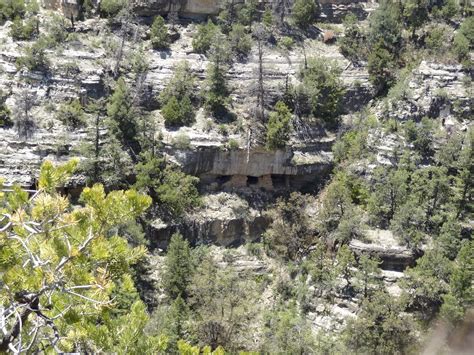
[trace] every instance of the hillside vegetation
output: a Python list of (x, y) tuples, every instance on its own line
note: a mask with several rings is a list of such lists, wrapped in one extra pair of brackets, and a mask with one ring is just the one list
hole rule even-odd
[(124, 0), (83, 1), (56, 9), (42, 7), (34, 0), (0, 0), (0, 263), (0, 353), (237, 354), (463, 354), (471, 351), (474, 325), (474, 186), (473, 73), (474, 21), (472, 3), (461, 0), (413, 0), (321, 4), (316, 0), (220, 1), (217, 13), (186, 13), (188, 2), (162, 10), (155, 2)]

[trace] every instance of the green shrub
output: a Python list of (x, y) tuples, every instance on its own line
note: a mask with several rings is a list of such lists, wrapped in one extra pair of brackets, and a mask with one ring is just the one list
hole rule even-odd
[(465, 19), (461, 25), (459, 31), (459, 33), (463, 34), (469, 42), (469, 46), (472, 47), (474, 46), (474, 16), (470, 16)]
[(74, 129), (85, 126), (85, 118), (83, 108), (79, 100), (75, 99), (70, 102), (61, 106), (60, 107), (57, 114), (58, 119), (70, 129)]
[(169, 81), (164, 89), (159, 96), (159, 100), (162, 105), (164, 105), (174, 96), (179, 100), (186, 96), (193, 98), (194, 88), (194, 83), (195, 79), (188, 62), (186, 61), (181, 61), (175, 68), (173, 77)]
[(444, 44), (446, 43), (447, 39), (445, 35), (446, 33), (446, 28), (443, 26), (435, 26), (431, 27), (425, 41), (426, 46), (431, 52), (436, 53), (441, 50)]
[(29, 0), (26, 5), (26, 11), (28, 15), (36, 15), (39, 13), (40, 7), (37, 1), (35, 0)]
[(20, 17), (16, 17), (13, 22), (11, 27), (10, 34), (14, 40), (30, 40), (34, 35), (38, 34), (37, 28), (38, 24), (38, 21), (36, 17), (32, 17), (24, 21)]
[(267, 148), (272, 150), (284, 148), (289, 140), (290, 136), (291, 128), (291, 113), (287, 106), (282, 101), (278, 101), (275, 106), (275, 111), (270, 114), (267, 126), (266, 144)]
[(150, 154), (143, 154), (141, 162), (136, 165), (136, 179), (135, 188), (141, 191), (147, 192), (156, 201), (165, 207), (166, 211), (174, 216), (179, 216), (185, 211), (200, 204), (200, 197), (197, 188), (198, 178), (186, 174), (171, 166), (166, 166), (164, 159), (160, 159)]
[(456, 16), (459, 12), (459, 6), (456, 0), (446, 0), (440, 11), (440, 13), (441, 17), (447, 20), (448, 20)]
[(258, 8), (258, 0), (247, 0), (243, 5), (237, 14), (238, 20), (241, 24), (248, 26), (251, 26), (252, 22), (257, 21), (259, 13)]
[(115, 135), (120, 141), (124, 142), (135, 143), (137, 138), (137, 117), (135, 108), (133, 102), (133, 97), (131, 91), (123, 77), (120, 77), (117, 81), (113, 94), (108, 98), (107, 109), (107, 115), (110, 120)]
[[(219, 50), (213, 56), (213, 61), (208, 66), (206, 80), (206, 84), (203, 89), (204, 104), (207, 111), (211, 113), (217, 118), (224, 118), (228, 114), (227, 105), (229, 101), (230, 89), (228, 88), (226, 75), (227, 67), (223, 62), (222, 55), (218, 53), (221, 51)], [(225, 56), (227, 54), (223, 48), (222, 50)]]
[(376, 90), (378, 94), (386, 94), (391, 86), (395, 83), (395, 76), (396, 64), (393, 55), (380, 43), (373, 48), (372, 49), (368, 58), (368, 64), (369, 78)]
[(405, 137), (408, 142), (412, 143), (416, 151), (417, 151), (423, 156), (430, 156), (433, 152), (433, 123), (428, 117), (424, 117), (418, 125), (412, 120), (405, 122), (404, 127)]
[(126, 6), (126, 1), (128, 0), (102, 0), (100, 3), (100, 13), (102, 17), (111, 18), (115, 16)]
[(334, 161), (338, 163), (347, 160), (354, 160), (359, 159), (365, 154), (367, 146), (367, 133), (364, 131), (354, 131), (356, 130), (348, 132), (340, 139), (333, 145), (332, 149), (334, 156)]
[(252, 41), (251, 37), (247, 32), (244, 26), (240, 24), (234, 24), (229, 34), (229, 41), (232, 49), (238, 58), (242, 59), (247, 57), (251, 50), (252, 46)]
[(345, 17), (344, 22), (344, 37), (338, 40), (341, 52), (345, 57), (354, 62), (357, 62), (361, 60), (366, 59), (367, 55), (366, 34), (362, 30), (358, 24), (358, 18), (353, 14), (351, 13)]
[(166, 126), (180, 126), (187, 125), (191, 124), (194, 118), (194, 109), (191, 102), (190, 98), (186, 95), (180, 101), (174, 96), (171, 97), (164, 106), (161, 111), (162, 114), (165, 119)]
[(461, 61), (468, 59), (470, 50), (469, 49), (469, 42), (467, 38), (461, 33), (459, 33), (454, 37), (453, 50), (453, 51), (457, 58)]
[(65, 17), (58, 14), (53, 14), (47, 23), (47, 32), (48, 36), (46, 37), (48, 40), (48, 47), (54, 47), (65, 42), (68, 38), (68, 22)]
[(23, 18), (26, 12), (26, 8), (24, 0), (2, 0), (0, 3), (0, 21), (12, 20), (18, 17)]
[(291, 50), (294, 45), (294, 41), (293, 38), (287, 36), (283, 36), (278, 43), (280, 47), (281, 47), (287, 50)]
[(81, 15), (85, 18), (91, 18), (93, 14), (94, 6), (92, 2), (92, 0), (84, 0), (82, 6), (82, 13)]
[(262, 16), (262, 22), (264, 25), (264, 26), (268, 28), (271, 27), (274, 21), (271, 7), (266, 5), (265, 10)]
[(200, 197), (196, 186), (199, 181), (198, 177), (191, 176), (170, 167), (167, 167), (164, 172), (162, 183), (156, 190), (159, 200), (166, 205), (167, 208), (171, 211), (173, 215), (181, 215), (183, 212), (191, 207), (198, 206), (200, 202)]
[(11, 118), (11, 112), (8, 108), (5, 103), (7, 97), (2, 94), (4, 93), (0, 91), (0, 128), (12, 127), (13, 123), (13, 122)]
[(292, 10), (292, 16), (294, 21), (297, 26), (304, 30), (309, 26), (314, 23), (317, 18), (319, 14), (319, 7), (315, 0), (295, 0)]
[(188, 63), (185, 61), (177, 65), (174, 75), (170, 80), (164, 90), (160, 93), (159, 100), (162, 106), (162, 114), (165, 119), (166, 126), (179, 126), (188, 125), (192, 123), (194, 119), (194, 109), (191, 98), (193, 97), (194, 91), (194, 77)]
[(240, 146), (239, 142), (236, 139), (230, 138), (228, 142), (227, 143), (227, 148), (230, 150), (238, 150)]
[(46, 55), (46, 49), (48, 45), (47, 39), (44, 37), (40, 37), (36, 42), (24, 48), (23, 56), (17, 58), (16, 62), (18, 67), (25, 67), (30, 70), (47, 70), (49, 67), (49, 61)]
[(168, 30), (165, 24), (164, 18), (160, 16), (156, 16), (153, 22), (150, 35), (151, 37), (151, 42), (154, 49), (162, 50), (168, 48), (169, 44), (169, 39)]
[(323, 118), (329, 123), (333, 123), (333, 119), (337, 117), (341, 111), (341, 104), (345, 89), (340, 78), (341, 70), (336, 65), (330, 64), (327, 61), (320, 58), (309, 58), (306, 67), (301, 69), (299, 75), (303, 84), (303, 91), (308, 98), (311, 111), (315, 116)]
[(198, 53), (205, 54), (210, 48), (215, 35), (219, 30), (217, 26), (210, 20), (205, 24), (201, 24), (197, 26), (197, 30), (194, 37), (192, 41), (193, 50)]
[(402, 46), (402, 34), (403, 24), (400, 12), (400, 8), (395, 2), (388, 0), (382, 0), (379, 7), (370, 15), (370, 24), (368, 38), (373, 52), (373, 47), (381, 47), (387, 50), (392, 55), (398, 55)]
[(184, 133), (179, 133), (174, 137), (173, 142), (174, 146), (179, 149), (189, 149), (191, 145), (191, 142), (189, 136)]

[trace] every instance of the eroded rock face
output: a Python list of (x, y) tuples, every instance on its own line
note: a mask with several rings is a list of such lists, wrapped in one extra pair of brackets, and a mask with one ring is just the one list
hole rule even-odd
[(359, 20), (363, 20), (367, 17), (368, 13), (365, 8), (367, 1), (359, 0), (319, 0), (318, 2), (321, 8), (321, 17), (326, 20), (332, 22), (342, 22), (345, 17), (350, 13), (352, 13), (357, 16)]
[(461, 65), (451, 65), (422, 61), (419, 67), (414, 70), (405, 83), (405, 91), (401, 98), (387, 102), (387, 107), (385, 110), (381, 105), (378, 111), (383, 112), (389, 117), (404, 121), (410, 119), (419, 119), (425, 116), (446, 119), (451, 116), (463, 119), (467, 119), (473, 115), (473, 98), (470, 92), (472, 89), (472, 84), (470, 80), (470, 74), (463, 69)]
[(328, 152), (319, 152), (312, 155), (312, 159), (298, 161), (295, 157), (295, 152), (290, 149), (286, 150), (268, 151), (261, 149), (244, 150), (244, 149), (225, 151), (219, 148), (207, 147), (194, 150), (170, 151), (186, 173), (201, 177), (201, 184), (211, 183), (217, 180), (224, 186), (235, 187), (245, 187), (251, 185), (269, 190), (279, 187), (301, 187), (308, 182), (326, 179), (332, 165), (332, 155)]
[[(93, 39), (108, 36), (116, 41), (115, 35), (108, 33), (106, 22), (99, 18), (76, 23), (79, 40), (64, 43), (61, 51), (48, 51), (47, 55), (52, 65), (48, 73), (32, 72), (17, 68), (15, 61), (22, 53), (23, 44), (12, 41), (7, 23), (0, 30), (0, 38), (3, 42), (0, 51), (0, 89), (9, 96), (7, 104), (12, 111), (19, 93), (26, 88), (37, 97), (33, 111), (37, 126), (36, 136), (24, 144), (24, 148), (15, 151), (14, 158), (4, 163), (5, 175), (10, 182), (30, 182), (37, 173), (42, 160), (46, 157), (55, 158), (55, 154), (37, 154), (43, 144), (58, 148), (65, 141), (74, 145), (85, 138), (68, 132), (53, 112), (47, 110), (52, 101), (56, 105), (78, 98), (85, 104), (92, 98), (104, 97), (110, 94), (110, 70), (116, 63), (106, 47), (96, 43)], [(190, 127), (201, 136), (191, 135), (192, 150), (181, 152), (170, 146), (176, 161), (180, 162), (186, 171), (204, 178), (222, 177), (232, 179), (229, 188), (252, 185), (268, 189), (275, 187), (298, 187), (319, 180), (329, 170), (332, 158), (331, 147), (334, 138), (327, 139), (324, 132), (305, 127), (295, 127), (296, 142), (291, 142), (289, 151), (272, 153), (257, 149), (247, 150), (247, 132), (210, 139), (200, 137), (214, 134), (203, 129), (204, 123)], [(151, 64), (143, 85), (142, 100), (149, 111), (158, 108), (156, 98), (172, 76), (177, 64), (183, 60), (187, 60), (196, 79), (197, 91), (203, 86), (209, 60), (205, 56), (192, 53), (192, 40), (196, 24), (191, 24), (185, 27), (179, 27), (180, 37), (167, 52), (148, 50), (144, 53)], [(279, 99), (287, 79), (295, 84), (304, 55), (300, 46), (285, 52), (276, 47), (269, 46), (264, 53), (265, 92), (268, 109)], [(350, 112), (371, 99), (367, 70), (349, 66), (336, 47), (326, 45), (318, 41), (306, 41), (306, 56), (321, 56), (345, 69), (341, 77), (347, 89), (344, 108)], [(258, 63), (256, 48), (253, 49), (247, 61), (234, 63), (228, 73), (229, 85), (232, 90), (232, 107), (238, 119), (244, 122), (251, 118)], [(0, 153), (4, 158), (9, 155), (18, 140), (13, 129), (9, 129), (3, 134), (4, 140)], [(239, 150), (233, 152), (220, 150), (231, 137), (242, 142)], [(58, 158), (66, 160), (69, 150), (60, 148)], [(127, 77), (131, 87), (135, 84), (132, 78)], [(255, 177), (259, 180), (255, 184), (249, 177)], [(203, 123), (211, 118), (203, 117)], [(285, 176), (292, 177), (289, 182)], [(127, 43), (128, 49), (133, 43)]]
[(138, 15), (147, 16), (152, 16), (158, 14), (166, 14), (172, 12), (176, 12), (181, 16), (206, 15), (215, 15), (219, 13), (220, 9), (220, 2), (217, 0), (134, 0), (134, 10)]
[(380, 259), (381, 263), (380, 266), (383, 270), (402, 271), (410, 266), (414, 266), (418, 256), (410, 249), (404, 246), (399, 245), (391, 232), (386, 230), (367, 230), (368, 241), (351, 240), (349, 246), (356, 256), (364, 254)]
[(203, 207), (184, 217), (181, 221), (173, 223), (165, 223), (160, 220), (155, 221), (149, 226), (150, 248), (155, 248), (166, 249), (171, 237), (174, 233), (179, 232), (187, 238), (192, 245), (209, 244), (224, 246), (235, 246), (258, 240), (266, 229), (269, 223), (268, 217), (263, 216), (262, 212), (249, 206), (247, 202), (236, 194), (223, 193), (204, 195)]

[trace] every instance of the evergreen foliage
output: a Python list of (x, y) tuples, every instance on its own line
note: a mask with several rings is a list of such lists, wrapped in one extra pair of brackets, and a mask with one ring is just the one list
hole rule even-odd
[(214, 37), (214, 42), (211, 51), (211, 63), (208, 65), (206, 79), (206, 83), (203, 94), (205, 108), (217, 118), (225, 118), (228, 112), (226, 107), (229, 101), (230, 91), (228, 87), (226, 75), (227, 71), (227, 65), (229, 50), (226, 42), (222, 35), (218, 35)]
[(345, 342), (349, 350), (359, 353), (370, 354), (382, 354), (405, 353), (413, 350), (413, 344), (415, 343), (414, 334), (416, 327), (412, 319), (408, 316), (402, 314), (403, 310), (403, 305), (396, 301), (388, 294), (383, 292), (379, 292), (370, 300), (365, 300), (362, 306), (362, 311), (355, 320), (350, 320), (344, 334)]
[(269, 227), (264, 234), (264, 242), (267, 249), (270, 253), (276, 256), (281, 257), (285, 260), (301, 260), (302, 257), (307, 254), (314, 238), (314, 231), (311, 230), (310, 221), (305, 211), (305, 207), (307, 203), (305, 196), (298, 193), (292, 193), (287, 201), (283, 199), (278, 200), (274, 209), (269, 212), (272, 221)]
[(168, 30), (165, 24), (164, 18), (160, 16), (156, 16), (151, 27), (150, 35), (151, 39), (152, 47), (159, 50), (167, 49), (169, 45), (169, 39)]
[(27, 193), (19, 188), (7, 193), (0, 193), (0, 205), (4, 216), (1, 222), (1, 253), (0, 264), (3, 286), (0, 293), (4, 326), (8, 331), (0, 342), (0, 350), (33, 351), (70, 352), (79, 349), (92, 352), (103, 350), (114, 352), (131, 351), (150, 353), (164, 350), (165, 339), (148, 336), (142, 332), (148, 318), (144, 305), (139, 299), (131, 278), (131, 266), (144, 256), (146, 250), (141, 246), (132, 249), (124, 239), (114, 233), (115, 227), (129, 221), (133, 221), (150, 205), (151, 199), (134, 191), (114, 191), (106, 195), (101, 185), (85, 188), (81, 196), (82, 206), (72, 210), (68, 200), (56, 192), (58, 186), (65, 183), (77, 164), (75, 160), (55, 168), (51, 162), (46, 162), (42, 165), (38, 183), (39, 193), (31, 200)]
[(17, 16), (14, 20), (11, 27), (10, 34), (14, 40), (30, 40), (34, 36), (38, 34), (38, 19), (35, 17), (31, 17), (27, 20), (23, 20)]
[(412, 34), (414, 35), (417, 28), (421, 27), (428, 19), (429, 13), (429, 0), (408, 0), (403, 3), (403, 17), (407, 27), (412, 29)]
[(137, 164), (135, 168), (137, 173), (135, 187), (148, 193), (152, 196), (154, 200), (159, 201), (166, 207), (167, 212), (175, 216), (179, 216), (187, 210), (191, 208), (199, 205), (200, 201), (199, 193), (196, 186), (199, 180), (198, 178), (186, 174), (175, 168), (166, 165), (163, 160), (145, 153), (142, 161)]
[(19, 68), (24, 67), (31, 71), (45, 71), (49, 69), (50, 63), (48, 59), (46, 54), (46, 50), (48, 46), (48, 41), (46, 37), (40, 36), (35, 42), (30, 45), (25, 46), (23, 52), (23, 56), (18, 57), (16, 63)]
[(137, 137), (136, 114), (133, 103), (133, 97), (124, 79), (120, 77), (117, 82), (114, 92), (110, 97), (107, 104), (107, 115), (111, 122), (115, 134), (118, 139), (124, 142), (135, 142)]
[(294, 21), (297, 26), (303, 30), (307, 30), (309, 26), (313, 24), (316, 20), (319, 14), (319, 6), (315, 0), (295, 0), (292, 10), (292, 16)]
[(159, 100), (163, 105), (161, 113), (165, 119), (166, 126), (177, 126), (190, 125), (194, 119), (194, 107), (191, 99), (195, 99), (194, 92), (194, 77), (187, 62), (182, 62), (177, 65), (174, 75), (170, 80), (165, 89), (160, 93)]
[[(183, 239), (183, 237), (179, 234), (175, 234), (171, 237), (166, 256), (165, 267), (162, 279), (163, 286), (166, 293), (171, 299), (183, 298), (187, 298), (187, 289), (190, 283), (193, 271), (193, 264), (191, 258), (191, 253), (188, 241)], [(181, 305), (178, 306), (182, 309)]]
[(367, 58), (367, 52), (366, 35), (357, 23), (358, 21), (357, 17), (351, 13), (344, 18), (344, 36), (339, 41), (340, 49), (342, 54), (347, 58), (352, 61), (356, 63)]
[(309, 58), (305, 67), (301, 69), (299, 75), (302, 81), (303, 86), (302, 90), (307, 95), (308, 101), (312, 114), (323, 119), (332, 124), (341, 111), (341, 100), (344, 93), (344, 89), (340, 78), (341, 70), (336, 66), (328, 63), (322, 59), (318, 58)]
[(18, 17), (22, 19), (26, 12), (26, 5), (24, 0), (5, 0), (0, 3), (0, 21), (13, 20)]
[(100, 8), (99, 6), (101, 16), (108, 18), (112, 18), (119, 14), (120, 11), (125, 8), (127, 4), (127, 0), (102, 0), (100, 3)]
[(73, 130), (77, 128), (82, 127), (86, 124), (85, 119), (83, 108), (79, 100), (80, 99), (75, 99), (70, 102), (61, 106), (60, 107), (57, 114), (59, 119), (70, 129)]
[(267, 132), (266, 147), (271, 150), (280, 149), (284, 148), (289, 140), (290, 136), (291, 128), (291, 113), (287, 106), (281, 101), (278, 101), (275, 106), (275, 111), (270, 114), (269, 119), (267, 125)]
[(396, 80), (395, 73), (396, 68), (395, 59), (388, 49), (386, 49), (382, 42), (378, 42), (372, 49), (368, 58), (368, 65), (369, 77), (378, 94), (386, 94), (391, 86), (393, 86)]
[(210, 20), (206, 24), (202, 24), (197, 26), (197, 30), (194, 37), (193, 36), (192, 44), (194, 51), (198, 53), (205, 54), (211, 47), (213, 40), (215, 36), (219, 31), (218, 27)]
[(12, 126), (13, 124), (11, 113), (10, 109), (7, 107), (5, 102), (7, 97), (6, 97), (2, 91), (0, 91), (0, 127), (3, 128), (7, 128)]
[(251, 50), (252, 46), (252, 40), (250, 35), (246, 31), (244, 26), (240, 24), (234, 24), (229, 34), (229, 42), (232, 49), (237, 57), (241, 60), (245, 59), (249, 54)]

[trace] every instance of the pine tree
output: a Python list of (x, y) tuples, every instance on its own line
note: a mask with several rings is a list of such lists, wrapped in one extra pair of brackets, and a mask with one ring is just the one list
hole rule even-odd
[(299, 75), (303, 84), (301, 89), (305, 94), (308, 99), (308, 103), (313, 114), (317, 117), (323, 118), (328, 124), (335, 124), (335, 119), (341, 111), (341, 103), (344, 92), (344, 88), (340, 78), (341, 70), (337, 66), (319, 58), (309, 58), (305, 66), (300, 71)]
[(358, 291), (362, 293), (363, 297), (366, 298), (370, 297), (373, 293), (378, 287), (380, 283), (378, 276), (380, 274), (380, 270), (378, 266), (380, 262), (376, 259), (374, 259), (366, 255), (360, 255), (358, 262), (358, 267), (355, 275), (356, 277), (356, 283), (355, 285)]
[(349, 290), (351, 287), (351, 279), (354, 273), (353, 269), (356, 264), (354, 255), (347, 245), (344, 245), (339, 248), (336, 258), (336, 262), (337, 273), (346, 281), (345, 290)]
[(216, 35), (219, 31), (218, 27), (210, 20), (205, 24), (197, 25), (197, 30), (195, 36), (193, 37), (192, 44), (194, 51), (198, 53), (205, 54), (211, 47), (214, 41), (213, 41)]
[(168, 30), (165, 24), (164, 18), (160, 16), (156, 16), (153, 22), (150, 33), (151, 41), (153, 48), (160, 50), (167, 49), (169, 45), (169, 39)]
[(412, 38), (414, 38), (415, 33), (417, 29), (423, 25), (428, 19), (429, 13), (429, 8), (430, 0), (408, 0), (403, 3), (403, 16), (406, 23), (408, 27), (412, 29)]
[(411, 353), (416, 345), (416, 339), (414, 336), (416, 329), (416, 324), (411, 317), (403, 314), (403, 305), (400, 301), (394, 300), (392, 296), (385, 292), (377, 292), (371, 300), (365, 300), (362, 306), (362, 309), (358, 317), (350, 320), (343, 334), (343, 338), (349, 351), (364, 354), (380, 354)]
[(64, 186), (78, 162), (74, 160), (56, 167), (48, 161), (42, 165), (38, 182), (38, 191), (31, 199), (27, 192), (15, 187), (12, 192), (0, 192), (0, 201), (3, 217), (0, 223), (0, 271), (2, 275), (2, 287), (0, 291), (0, 313), (4, 333), (0, 341), (0, 351), (25, 352), (70, 352), (80, 350), (86, 352), (124, 352), (153, 353), (164, 350), (164, 338), (145, 336), (143, 329), (148, 319), (145, 306), (140, 300), (131, 279), (131, 266), (143, 257), (147, 250), (142, 246), (131, 248), (125, 239), (116, 234), (117, 226), (134, 221), (150, 205), (151, 199), (134, 191), (116, 191), (106, 194), (103, 187), (99, 185), (84, 189), (80, 199), (81, 206), (72, 207), (68, 199), (57, 192), (59, 186)]
[(133, 104), (133, 99), (129, 89), (124, 79), (122, 77), (118, 79), (113, 95), (109, 99), (107, 106), (107, 115), (112, 122), (115, 129), (114, 132), (118, 139), (124, 142), (136, 143), (137, 132), (135, 112)]
[(191, 258), (191, 250), (188, 241), (183, 239), (183, 237), (179, 234), (174, 234), (172, 237), (166, 254), (165, 267), (163, 274), (162, 281), (163, 286), (166, 293), (171, 299), (175, 299), (178, 297), (186, 298), (188, 290), (187, 289), (189, 283), (192, 277), (193, 271), (193, 266)]
[(400, 9), (397, 3), (389, 0), (382, 0), (377, 10), (370, 16), (369, 39), (372, 48), (375, 46), (380, 46), (388, 50), (391, 55), (397, 57), (402, 45), (402, 23)]
[(226, 106), (229, 100), (230, 91), (228, 87), (226, 74), (227, 72), (227, 62), (229, 58), (229, 51), (227, 43), (225, 39), (221, 34), (214, 37), (214, 42), (211, 51), (211, 62), (208, 66), (206, 80), (206, 85), (204, 89), (204, 99), (206, 108), (217, 118), (224, 118), (227, 113), (227, 109)]

